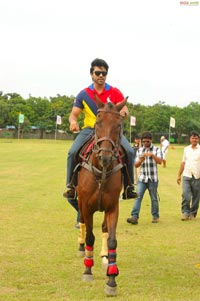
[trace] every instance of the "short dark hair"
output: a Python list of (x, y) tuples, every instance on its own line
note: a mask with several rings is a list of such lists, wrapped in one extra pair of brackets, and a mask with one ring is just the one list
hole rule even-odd
[(199, 137), (199, 133), (196, 131), (194, 130), (190, 132), (190, 138), (191, 136), (195, 136)]
[(147, 138), (152, 140), (152, 134), (149, 132), (147, 131), (142, 134), (142, 139)]
[(108, 73), (108, 71), (109, 67), (107, 63), (102, 59), (97, 58), (95, 59), (91, 62), (90, 73), (91, 74), (93, 73), (94, 69), (95, 66), (100, 67), (104, 67)]
[(141, 139), (141, 136), (138, 134), (136, 134), (135, 137), (135, 139)]

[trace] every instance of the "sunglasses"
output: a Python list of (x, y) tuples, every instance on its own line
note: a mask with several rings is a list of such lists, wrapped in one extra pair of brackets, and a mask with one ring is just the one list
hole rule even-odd
[(103, 75), (101, 76), (106, 76), (107, 75), (107, 71), (94, 71), (94, 73), (96, 76), (100, 76), (101, 73)]
[(144, 140), (141, 142), (146, 143), (151, 143), (151, 141), (149, 140)]

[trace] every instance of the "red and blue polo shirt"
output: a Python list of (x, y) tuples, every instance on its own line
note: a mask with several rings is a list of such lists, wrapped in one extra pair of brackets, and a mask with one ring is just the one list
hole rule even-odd
[(98, 109), (94, 99), (94, 94), (96, 93), (101, 101), (105, 103), (109, 101), (113, 102), (115, 104), (120, 103), (124, 98), (124, 97), (120, 90), (114, 87), (113, 87), (106, 83), (104, 89), (100, 94), (94, 89), (94, 85), (92, 84), (88, 87), (82, 90), (77, 96), (74, 101), (74, 102), (73, 106), (81, 109), (84, 110), (84, 115), (85, 113), (84, 120), (84, 124), (82, 128), (84, 128), (89, 127), (94, 128), (94, 123), (95, 125), (97, 111)]

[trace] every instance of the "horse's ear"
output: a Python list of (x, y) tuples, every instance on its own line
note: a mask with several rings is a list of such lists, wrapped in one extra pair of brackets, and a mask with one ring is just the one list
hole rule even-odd
[(94, 93), (94, 99), (97, 106), (99, 108), (103, 107), (104, 105), (101, 101), (99, 97), (98, 97), (96, 93)]
[(121, 111), (121, 110), (126, 104), (128, 99), (128, 95), (123, 101), (116, 105), (117, 109), (117, 111)]

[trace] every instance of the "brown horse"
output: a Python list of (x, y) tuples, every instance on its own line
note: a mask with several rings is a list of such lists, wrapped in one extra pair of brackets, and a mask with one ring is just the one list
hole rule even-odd
[(123, 165), (121, 161), (120, 149), (120, 145), (122, 130), (122, 118), (120, 115), (120, 111), (127, 101), (127, 97), (120, 104), (115, 105), (111, 102), (104, 104), (96, 97), (95, 97), (98, 110), (96, 118), (94, 142), (92, 150), (87, 160), (82, 161), (80, 170), (78, 176), (78, 183), (77, 190), (79, 207), (81, 214), (79, 240), (79, 255), (84, 253), (85, 259), (84, 258), (85, 270), (83, 276), (83, 281), (89, 281), (93, 280), (92, 269), (93, 263), (93, 250), (95, 238), (93, 231), (93, 214), (97, 211), (104, 211), (104, 220), (102, 224), (103, 241), (101, 253), (104, 262), (107, 257), (107, 271), (108, 281), (106, 285), (105, 291), (108, 296), (113, 296), (117, 295), (115, 278), (118, 274), (118, 270), (116, 262), (116, 250), (117, 246), (116, 231), (118, 219), (119, 205), (119, 198), (122, 187), (122, 169)]

